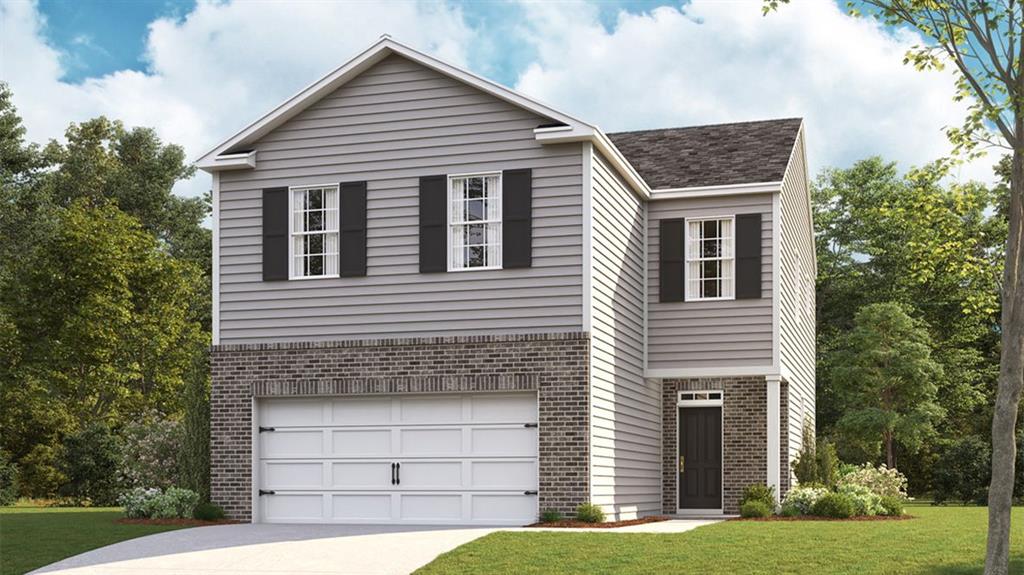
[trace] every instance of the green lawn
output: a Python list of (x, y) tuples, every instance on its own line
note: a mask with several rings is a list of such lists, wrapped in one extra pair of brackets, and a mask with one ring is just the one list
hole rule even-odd
[(180, 528), (176, 526), (126, 525), (115, 523), (116, 519), (124, 516), (119, 508), (63, 508), (18, 506), (0, 508), (0, 575), (16, 575), (82, 552), (120, 541), (154, 533)]
[[(666, 535), (611, 533), (498, 532), (457, 548), (417, 571), (416, 575), (455, 574), (561, 574), (738, 573), (846, 574), (919, 573), (957, 574), (982, 572), (988, 512), (985, 508), (913, 506), (908, 511), (917, 518), (905, 521), (828, 522), (824, 521), (774, 522), (730, 521), (696, 529), (687, 533)], [(1016, 508), (1013, 516), (1012, 573), (1024, 573), (1024, 508)]]

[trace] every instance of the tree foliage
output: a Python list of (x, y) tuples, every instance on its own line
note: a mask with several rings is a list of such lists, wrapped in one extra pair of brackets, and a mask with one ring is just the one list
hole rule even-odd
[(895, 468), (894, 447), (897, 442), (912, 449), (918, 448), (934, 431), (934, 424), (944, 413), (936, 403), (937, 387), (934, 381), (942, 375), (942, 367), (931, 356), (931, 340), (921, 321), (912, 319), (898, 303), (875, 303), (863, 307), (856, 314), (853, 328), (847, 336), (839, 353), (839, 364), (835, 372), (840, 391), (840, 402), (843, 414), (836, 424), (841, 433), (865, 444), (879, 443), (883, 446), (887, 465)]

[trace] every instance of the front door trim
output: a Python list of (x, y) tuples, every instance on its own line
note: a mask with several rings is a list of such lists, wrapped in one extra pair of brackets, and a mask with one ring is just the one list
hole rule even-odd
[[(724, 506), (724, 466), (726, 445), (724, 439), (725, 428), (724, 424), (724, 392), (720, 390), (702, 390), (698, 391), (678, 391), (677, 396), (676, 439), (678, 452), (681, 439), (681, 418), (678, 414), (679, 408), (698, 407), (723, 407), (719, 412), (723, 422), (720, 426), (721, 434), (722, 463), (723, 469), (720, 478), (721, 483), (720, 490), (723, 500), (722, 506)], [(724, 507), (708, 509), (680, 508), (682, 484), (677, 480), (676, 491), (677, 515), (701, 516), (706, 515), (724, 515)], [(678, 468), (674, 471), (678, 474)]]

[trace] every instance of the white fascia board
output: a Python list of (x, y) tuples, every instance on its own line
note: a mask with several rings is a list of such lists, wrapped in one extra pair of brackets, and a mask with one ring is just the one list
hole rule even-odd
[(221, 171), (232, 170), (251, 169), (256, 167), (256, 151), (254, 150), (249, 152), (216, 156), (208, 160), (202, 160), (195, 165), (199, 168), (210, 173)]
[(724, 377), (767, 376), (778, 375), (776, 366), (766, 365), (764, 366), (725, 367), (666, 368), (662, 369), (648, 369), (645, 373), (645, 378), (656, 379), (692, 378), (711, 377)]
[(297, 93), (257, 120), (199, 158), (196, 163), (199, 167), (212, 166), (214, 159), (233, 147), (254, 142), (297, 114), (310, 105), (385, 58), (393, 54), (397, 54), (531, 112), (574, 127), (593, 128), (584, 122), (494, 82), (457, 67), (450, 65), (384, 36), (374, 44), (346, 63)]
[(683, 188), (659, 189), (651, 190), (651, 200), (705, 197), (782, 192), (782, 180), (774, 182), (760, 182), (740, 184), (732, 184), (708, 186), (699, 186)]
[(638, 195), (645, 200), (651, 199), (651, 191), (648, 185), (628, 161), (600, 129), (593, 126), (586, 125), (582, 126), (559, 126), (538, 128), (534, 130), (535, 140), (543, 144), (557, 144), (579, 142), (590, 142), (612, 165)]

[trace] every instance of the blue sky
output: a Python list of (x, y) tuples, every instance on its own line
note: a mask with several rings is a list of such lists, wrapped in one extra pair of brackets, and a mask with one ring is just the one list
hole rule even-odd
[[(64, 80), (73, 83), (123, 70), (147, 71), (145, 55), (148, 24), (160, 18), (181, 19), (196, 7), (195, 0), (39, 0), (39, 12), (46, 18), (45, 39), (63, 52)], [(501, 27), (520, 16), (521, 9), (517, 4), (493, 1), (463, 1), (457, 2), (469, 23), (490, 28)], [(492, 78), (506, 84), (512, 84), (521, 70), (536, 55), (527, 47), (509, 45), (500, 58), (491, 62)], [(613, 27), (619, 11), (641, 14), (658, 7), (675, 3), (653, 0), (603, 1), (597, 4), (602, 24), (607, 28)]]
[[(436, 0), (345, 1), (221, 0), (5, 0), (0, 3), (0, 77), (9, 83), (32, 142), (60, 138), (69, 124), (105, 114), (130, 126), (152, 126), (165, 141), (181, 144), (193, 159), (372, 44), (382, 33), (612, 131), (800, 116), (806, 120), (809, 160), (814, 171), (878, 154), (905, 167), (931, 162), (950, 152), (942, 129), (962, 122), (967, 103), (953, 103), (954, 85), (951, 71), (920, 73), (902, 63), (907, 48), (922, 41), (915, 34), (846, 15), (844, 0), (797, 0), (764, 18), (759, 0), (616, 1), (566, 0), (557, 2)], [(989, 180), (995, 155), (963, 166), (959, 177)], [(209, 187), (209, 175), (201, 174), (178, 188), (182, 194), (199, 194)]]

